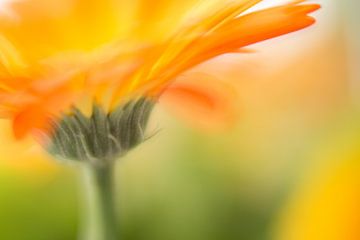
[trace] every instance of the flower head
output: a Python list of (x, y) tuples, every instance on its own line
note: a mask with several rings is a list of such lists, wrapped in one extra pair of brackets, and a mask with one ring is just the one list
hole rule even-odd
[[(180, 75), (199, 64), (226, 53), (241, 53), (246, 46), (268, 39), (302, 29), (313, 24), (316, 20), (308, 15), (320, 7), (316, 4), (305, 4), (301, 1), (295, 1), (279, 6), (249, 13), (247, 11), (262, 0), (177, 0), (136, 1), (101, 0), (20, 0), (9, 4), (8, 9), (12, 14), (0, 15), (0, 112), (1, 116), (12, 120), (15, 135), (18, 139), (35, 130), (52, 131), (54, 126), (53, 121), (58, 122), (75, 107), (85, 116), (91, 112), (92, 106), (100, 106), (103, 112), (110, 114), (130, 102), (145, 98), (155, 102), (164, 92), (169, 93), (173, 92), (178, 96), (191, 96), (194, 101), (200, 100), (204, 103), (216, 98), (209, 93), (186, 83), (176, 85), (172, 84)], [(204, 104), (213, 108), (217, 104)]]

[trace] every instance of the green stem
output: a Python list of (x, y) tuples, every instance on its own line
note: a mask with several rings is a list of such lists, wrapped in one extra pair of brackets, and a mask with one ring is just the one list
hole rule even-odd
[(114, 202), (114, 188), (113, 184), (114, 176), (114, 164), (108, 164), (104, 166), (96, 166), (85, 162), (83, 166), (84, 200), (85, 202), (83, 206), (83, 226), (80, 236), (80, 240), (117, 240), (117, 231), (116, 212)]

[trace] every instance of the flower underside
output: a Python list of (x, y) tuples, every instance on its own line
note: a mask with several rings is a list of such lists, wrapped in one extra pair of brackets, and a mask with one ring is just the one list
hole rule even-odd
[[(48, 131), (49, 122), (60, 119), (50, 132), (55, 132), (55, 136), (64, 135), (65, 141), (69, 134), (93, 137), (98, 127), (107, 129), (106, 137), (99, 137), (107, 140), (101, 143), (95, 138), (83, 146), (91, 145), (93, 152), (77, 147), (79, 139), (65, 153), (61, 143), (55, 144), (54, 151), (59, 155), (79, 158), (81, 151), (96, 159), (99, 155), (95, 150), (99, 144), (104, 144), (108, 157), (125, 152), (124, 148), (114, 147), (119, 142), (124, 145), (129, 144), (124, 136), (114, 141), (110, 120), (113, 113), (120, 109), (124, 110), (127, 102), (131, 105), (143, 98), (159, 99), (165, 91), (168, 95), (175, 91), (176, 96), (190, 96), (208, 94), (204, 97), (191, 97), (203, 105), (225, 109), (232, 109), (221, 104), (235, 101), (231, 99), (220, 100), (233, 95), (227, 93), (216, 96), (216, 91), (203, 91), (200, 80), (190, 85), (177, 87), (172, 84), (183, 74), (198, 65), (223, 54), (244, 52), (244, 48), (252, 44), (276, 37), (308, 27), (314, 23), (315, 19), (309, 15), (321, 6), (314, 4), (306, 4), (304, 0), (294, 0), (277, 7), (246, 13), (252, 7), (262, 0), (136, 0), (23, 0), (15, 1), (6, 8), (12, 13), (5, 16), (0, 14), (0, 117), (11, 119), (16, 138), (20, 139), (31, 133), (38, 131)], [(94, 105), (96, 103), (92, 117), (86, 118), (80, 114), (84, 106)], [(79, 125), (79, 119), (88, 119), (87, 131), (74, 130), (72, 126)], [(72, 106), (79, 109), (67, 115)], [(105, 118), (97, 127), (92, 123)], [(68, 133), (61, 129), (72, 129)], [(222, 113), (219, 110), (207, 112)], [(125, 115), (119, 118), (124, 120)]]
[(79, 161), (83, 161), (100, 166), (108, 163), (124, 155), (130, 150), (142, 142), (147, 138), (145, 134), (147, 123), (155, 102), (152, 99), (143, 98), (131, 101), (126, 104), (115, 109), (111, 113), (106, 113), (101, 106), (93, 105), (93, 114), (89, 117), (85, 116), (79, 109), (73, 108), (71, 114), (64, 115), (59, 121), (53, 123), (53, 132), (49, 137), (50, 141), (47, 150), (54, 156), (60, 159), (65, 159)]

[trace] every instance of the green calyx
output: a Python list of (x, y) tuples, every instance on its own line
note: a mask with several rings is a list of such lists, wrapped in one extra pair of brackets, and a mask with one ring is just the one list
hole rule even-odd
[(100, 106), (94, 105), (91, 117), (86, 117), (82, 112), (75, 108), (71, 114), (64, 115), (60, 120), (54, 123), (54, 129), (53, 133), (50, 137), (50, 143), (47, 150), (54, 156), (60, 159), (65, 159), (79, 161), (83, 161), (98, 165), (102, 165), (107, 164), (126, 154), (130, 150), (141, 143), (146, 139), (145, 132), (148, 121), (154, 105), (154, 101), (150, 99), (142, 98), (118, 107), (110, 113), (106, 113)]

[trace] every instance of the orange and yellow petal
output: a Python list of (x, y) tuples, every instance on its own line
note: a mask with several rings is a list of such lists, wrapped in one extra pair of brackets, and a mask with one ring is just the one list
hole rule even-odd
[[(10, 115), (14, 120), (14, 129), (18, 138), (35, 128), (39, 128), (50, 115), (58, 114), (84, 95), (112, 108), (129, 98), (139, 95), (158, 95), (166, 89), (180, 95), (186, 96), (194, 102), (205, 104), (204, 98), (210, 91), (195, 86), (169, 87), (168, 85), (180, 75), (198, 64), (225, 53), (233, 53), (248, 45), (304, 28), (312, 24), (315, 20), (307, 15), (320, 7), (315, 4), (299, 4), (301, 1), (244, 15), (239, 15), (261, 1), (257, 0), (222, 1), (218, 0), (203, 1), (199, 0), (169, 1), (127, 0), (123, 1), (113, 0), (26, 0), (13, 2), (10, 7), (12, 15), (0, 15), (0, 90), (1, 112), (3, 116)], [(201, 80), (194, 79), (199, 84)], [(24, 120), (31, 119), (30, 123)]]
[(131, 78), (126, 82), (118, 87), (118, 93), (113, 97), (117, 99), (128, 92), (135, 91), (144, 87), (153, 89), (150, 91), (160, 90), (180, 74), (206, 61), (223, 54), (236, 52), (243, 47), (262, 41), (296, 31), (307, 27), (311, 25), (315, 22), (314, 18), (308, 15), (321, 7), (317, 4), (298, 4), (299, 2), (295, 2), (281, 6), (258, 11), (244, 15), (237, 15), (259, 2), (255, 0), (253, 1), (244, 1), (236, 2), (235, 6), (231, 5), (222, 9), (216, 14), (208, 18), (201, 19), (193, 25), (188, 26), (182, 30), (172, 39), (159, 48), (159, 52), (149, 57), (149, 61)]
[(188, 47), (186, 51), (181, 52), (179, 56), (173, 60), (172, 65), (167, 70), (163, 81), (165, 81), (190, 68), (198, 64), (225, 53), (232, 52), (243, 47), (262, 41), (302, 29), (311, 25), (315, 22), (314, 18), (306, 15), (318, 9), (319, 5), (314, 4), (306, 5), (300, 5), (290, 4), (283, 6), (251, 13), (231, 20), (221, 26), (213, 32), (193, 43)]
[(159, 102), (164, 105), (171, 113), (187, 121), (191, 125), (196, 127), (199, 129), (215, 131), (227, 129), (234, 125), (238, 112), (238, 103), (239, 98), (234, 88), (226, 82), (204, 73), (193, 72), (184, 76), (177, 82), (167, 88), (162, 95)]

